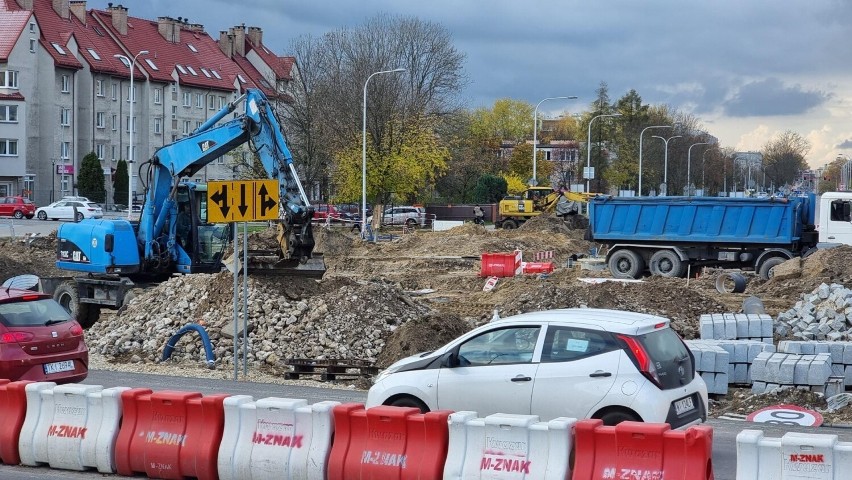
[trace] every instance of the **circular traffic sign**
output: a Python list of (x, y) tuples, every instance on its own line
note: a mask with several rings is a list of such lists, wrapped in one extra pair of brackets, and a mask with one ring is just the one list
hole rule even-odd
[(783, 404), (766, 407), (751, 413), (747, 416), (747, 420), (753, 422), (779, 425), (800, 426), (820, 426), (823, 422), (823, 416), (818, 412), (795, 405)]

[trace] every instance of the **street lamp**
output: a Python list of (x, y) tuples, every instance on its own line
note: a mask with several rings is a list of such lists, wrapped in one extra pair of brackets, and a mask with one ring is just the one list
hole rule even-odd
[(563, 99), (577, 99), (577, 96), (558, 96), (556, 97), (549, 97), (545, 98), (538, 102), (534, 110), (534, 132), (533, 155), (533, 163), (532, 178), (530, 183), (533, 187), (537, 185), (537, 113), (538, 107), (544, 102), (548, 100)]
[(134, 111), (135, 95), (133, 83), (134, 83), (134, 73), (136, 60), (141, 55), (146, 55), (150, 52), (146, 50), (141, 50), (131, 59), (124, 55), (115, 53), (114, 57), (122, 60), (130, 68), (130, 88), (128, 97), (130, 102), (129, 115), (130, 119), (128, 123), (129, 133), (128, 173), (128, 203), (127, 208), (129, 221), (132, 217), (133, 195), (134, 190), (133, 179), (134, 147), (134, 129), (135, 125), (134, 116)]
[(703, 152), (702, 157), (702, 190), (703, 196), (706, 196), (705, 173), (706, 154), (712, 151), (714, 149), (707, 149)]
[(659, 138), (664, 141), (665, 146), (664, 161), (664, 173), (663, 182), (666, 186), (666, 193), (667, 191), (667, 168), (668, 146), (668, 142), (673, 139), (682, 137), (681, 135), (678, 135), (666, 138), (659, 136), (652, 136), (652, 138)]
[(367, 101), (367, 87), (370, 80), (373, 76), (381, 74), (403, 72), (407, 70), (403, 68), (397, 68), (392, 70), (386, 70), (375, 72), (368, 76), (364, 84), (363, 95), (362, 128), (362, 190), (361, 233), (362, 239), (366, 234), (366, 149), (366, 123)]
[(615, 113), (613, 114), (601, 114), (596, 116), (591, 119), (588, 126), (587, 147), (587, 164), (586, 175), (584, 175), (586, 178), (586, 193), (589, 193), (590, 189), (590, 169), (591, 147), (591, 126), (595, 119), (603, 117), (618, 117), (623, 115), (620, 113)]
[(638, 196), (641, 197), (642, 195), (642, 164), (643, 154), (642, 141), (644, 132), (649, 129), (656, 128), (672, 128), (672, 125), (658, 125), (654, 126), (649, 126), (644, 128), (640, 133), (639, 158), (639, 168), (638, 191)]
[(691, 145), (688, 149), (688, 158), (687, 181), (687, 192), (689, 192), (687, 196), (691, 196), (690, 181), (691, 175), (690, 177), (691, 169), (691, 151), (694, 146), (699, 145), (709, 145), (711, 142), (699, 142)]

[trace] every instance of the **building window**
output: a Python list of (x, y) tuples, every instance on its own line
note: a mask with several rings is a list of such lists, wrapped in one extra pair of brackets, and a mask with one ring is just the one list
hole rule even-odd
[(70, 126), (71, 122), (70, 123), (71, 115), (71, 110), (66, 108), (62, 108), (60, 111), (60, 125), (65, 126)]
[(196, 100), (195, 104), (196, 108), (203, 109), (204, 105), (203, 95), (199, 93), (196, 93)]
[(172, 119), (176, 119), (177, 110), (177, 106), (172, 105)]
[(29, 30), (31, 33), (35, 33), (35, 23), (33, 22), (32, 21), (29, 25)]
[(183, 92), (183, 106), (186, 107), (190, 107), (191, 105), (191, 93), (187, 92)]
[[(125, 119), (126, 123), (126, 127), (125, 131), (128, 132), (130, 131), (130, 122), (131, 120), (129, 116), (126, 116)], [(136, 123), (137, 123), (136, 117), (134, 115), (133, 120), (133, 133), (137, 132), (137, 127)]]
[(112, 146), (111, 147), (111, 160), (114, 161), (116, 160), (116, 146), (114, 145)]
[(161, 134), (162, 130), (162, 118), (158, 117), (154, 117), (154, 133), (157, 134)]
[(112, 114), (111, 123), (113, 132), (117, 130), (118, 126), (117, 114)]
[(129, 103), (131, 100), (131, 92), (132, 94), (132, 102), (136, 103), (136, 97), (135, 93), (137, 89), (137, 87), (133, 85), (132, 91), (132, 93), (130, 88), (128, 89), (127, 100)]
[(218, 108), (221, 109), (225, 106), (226, 100), (227, 99), (223, 96), (219, 96), (218, 99)]
[(184, 120), (183, 123), (183, 133), (184, 135), (188, 135), (190, 130), (190, 121), (186, 120)]
[(24, 197), (31, 199), (32, 197), (32, 193), (35, 188), (35, 174), (31, 173), (24, 176)]
[(221, 165), (225, 163), (225, 157), (223, 156), (221, 156), (217, 158), (216, 161), (217, 164)]
[(211, 95), (209, 95), (208, 98), (208, 109), (211, 110), (215, 110), (215, 97)]
[(112, 89), (112, 93), (111, 97), (113, 101), (116, 101), (118, 96), (118, 91), (117, 93), (118, 88), (118, 84), (114, 83), (111, 84)]
[(71, 83), (70, 76), (68, 75), (62, 75), (61, 78), (61, 92), (64, 93), (70, 93), (71, 89)]
[[(131, 148), (128, 144), (128, 146), (126, 146), (126, 151), (127, 157), (125, 158), (129, 159), (131, 158), (130, 153), (131, 155)], [(135, 159), (136, 158), (135, 156), (136, 148), (134, 145), (133, 150), (133, 154), (134, 154), (133, 158)]]
[(71, 143), (69, 142), (62, 142), (60, 146), (60, 158), (65, 159), (69, 159), (70, 157), (70, 151)]
[(159, 88), (155, 88), (153, 93), (154, 97), (154, 103), (157, 104), (161, 104), (162, 100), (162, 89)]
[(202, 123), (201, 121), (196, 121), (195, 128), (196, 126), (196, 130), (201, 127)]
[(35, 52), (35, 48), (36, 40), (31, 38), (30, 40), (29, 38), (29, 46), (30, 52)]
[(7, 123), (17, 123), (17, 105), (0, 105), (0, 122)]
[(0, 71), (0, 87), (11, 88), (18, 88), (18, 71), (8, 70)]
[[(103, 112), (96, 112), (96, 128), (105, 128), (105, 113)], [(101, 158), (103, 157), (98, 157)]]
[(96, 153), (97, 157), (99, 160), (103, 160), (104, 156), (105, 145), (103, 144), (97, 144), (96, 147)]
[(11, 139), (0, 139), (0, 156), (18, 156), (17, 145), (17, 140)]
[(96, 95), (99, 97), (104, 97), (104, 84), (102, 80), (96, 80)]

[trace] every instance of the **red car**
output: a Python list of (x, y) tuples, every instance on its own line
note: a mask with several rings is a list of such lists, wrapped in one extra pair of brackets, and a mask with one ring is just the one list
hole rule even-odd
[(0, 377), (14, 381), (22, 380), (47, 381), (60, 383), (79, 382), (86, 378), (88, 371), (88, 349), (85, 343), (81, 326), (49, 295), (28, 290), (11, 289), (2, 288), (0, 292)]
[(35, 204), (30, 200), (20, 196), (11, 196), (7, 197), (0, 197), (0, 216), (15, 217), (13, 218), (20, 219), (25, 217), (30, 220), (34, 217), (36, 208)]
[(313, 221), (324, 221), (329, 218), (333, 221), (337, 221), (341, 220), (341, 214), (335, 206), (331, 204), (313, 204), (314, 208)]

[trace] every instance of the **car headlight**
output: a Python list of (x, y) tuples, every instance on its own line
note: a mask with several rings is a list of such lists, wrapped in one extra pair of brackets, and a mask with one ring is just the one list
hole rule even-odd
[(394, 366), (387, 368), (379, 372), (376, 378), (374, 383), (378, 383), (386, 378), (390, 375), (397, 372), (399, 369), (399, 367), (392, 367)]

